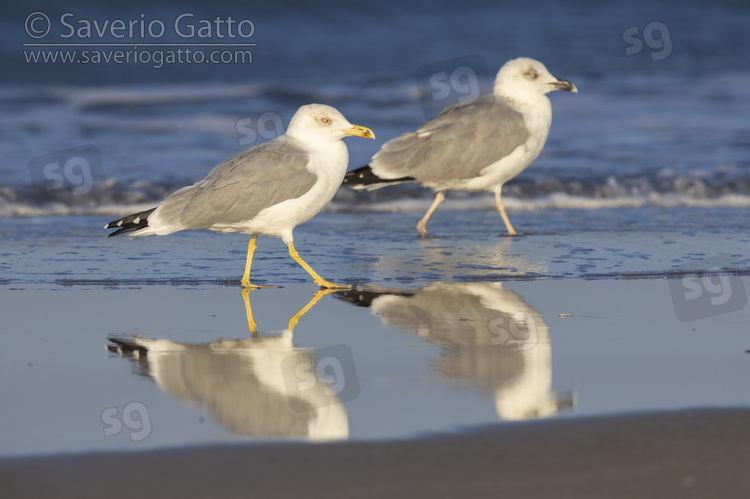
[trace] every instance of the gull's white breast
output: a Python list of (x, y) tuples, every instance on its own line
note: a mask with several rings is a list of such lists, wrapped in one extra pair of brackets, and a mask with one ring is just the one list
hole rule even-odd
[[(257, 214), (254, 218), (243, 223), (232, 225), (231, 230), (251, 234), (260, 233), (268, 236), (281, 238), (287, 244), (293, 241), (292, 230), (297, 226), (309, 220), (325, 208), (337, 191), (343, 180), (348, 164), (348, 151), (346, 145), (340, 141), (327, 143), (311, 152), (310, 161), (307, 168), (317, 176), (317, 180), (311, 189), (301, 197), (290, 199), (264, 209)], [(220, 224), (216, 224), (210, 229), (221, 231), (227, 230)]]

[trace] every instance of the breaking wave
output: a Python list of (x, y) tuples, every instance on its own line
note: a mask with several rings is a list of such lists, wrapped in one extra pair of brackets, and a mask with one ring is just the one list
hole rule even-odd
[[(718, 169), (713, 176), (695, 175), (679, 176), (668, 170), (663, 170), (651, 175), (636, 175), (618, 178), (611, 176), (600, 178), (564, 178), (545, 176), (515, 179), (505, 186), (502, 200), (508, 210), (527, 211), (550, 209), (568, 209), (591, 210), (625, 207), (658, 206), (711, 207), (750, 207), (750, 177), (738, 175), (736, 171)], [(0, 187), (0, 217), (37, 216), (103, 215), (117, 216), (153, 207), (172, 192), (190, 182), (157, 182), (139, 181), (130, 183), (111, 179), (106, 182), (96, 185), (84, 194), (74, 195), (72, 191), (63, 189), (47, 191), (39, 187)], [(424, 212), (432, 201), (434, 194), (431, 190), (412, 185), (400, 185), (375, 191), (355, 191), (347, 187), (341, 188), (327, 210), (338, 212)], [(441, 210), (494, 210), (494, 197), (488, 193), (479, 192), (449, 191)]]

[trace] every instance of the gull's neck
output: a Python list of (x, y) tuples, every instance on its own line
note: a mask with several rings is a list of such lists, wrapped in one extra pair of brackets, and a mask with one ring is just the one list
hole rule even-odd
[(334, 153), (342, 148), (347, 148), (340, 138), (335, 139), (317, 134), (307, 133), (303, 130), (287, 130), (286, 135), (294, 141), (298, 143), (311, 152)]
[(516, 89), (509, 89), (496, 82), (493, 91), (494, 95), (507, 103), (514, 109), (522, 114), (528, 127), (534, 129), (548, 130), (551, 124), (552, 114), (550, 99), (544, 94), (528, 92), (520, 92)]
[(322, 138), (318, 135), (299, 133), (287, 133), (287, 139), (296, 144), (304, 150), (308, 152), (310, 160), (307, 168), (317, 174), (324, 174), (325, 176), (338, 179), (339, 185), (347, 171), (349, 155), (347, 146), (342, 139), (332, 140), (328, 138)]

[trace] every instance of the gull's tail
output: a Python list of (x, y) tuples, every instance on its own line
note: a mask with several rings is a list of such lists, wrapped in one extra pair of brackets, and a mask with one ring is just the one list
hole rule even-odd
[(118, 228), (115, 232), (109, 234), (107, 237), (110, 237), (125, 233), (142, 229), (148, 226), (148, 218), (156, 208), (153, 208), (148, 210), (133, 214), (108, 223), (104, 228), (107, 229)]
[(415, 181), (415, 178), (406, 176), (394, 179), (384, 179), (379, 177), (373, 173), (370, 165), (365, 165), (346, 174), (342, 185), (347, 185), (357, 190), (365, 189), (370, 190), (378, 189), (384, 187), (401, 183)]

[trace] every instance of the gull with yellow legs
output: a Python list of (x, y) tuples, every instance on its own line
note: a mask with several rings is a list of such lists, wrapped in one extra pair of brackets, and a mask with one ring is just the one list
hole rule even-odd
[(374, 139), (374, 134), (369, 128), (353, 125), (334, 107), (318, 104), (301, 106), (293, 117), (285, 134), (249, 149), (219, 164), (202, 180), (178, 190), (166, 198), (158, 207), (127, 216), (106, 224), (105, 229), (118, 229), (107, 237), (131, 232), (131, 238), (155, 235), (165, 235), (184, 230), (205, 229), (222, 233), (239, 232), (252, 235), (248, 247), (245, 269), (241, 283), (243, 288), (259, 287), (250, 282), (250, 273), (258, 234), (280, 238), (287, 244), (290, 257), (308, 272), (318, 286), (329, 289), (346, 289), (352, 286), (335, 284), (323, 278), (302, 259), (294, 246), (292, 232), (294, 228), (315, 216), (330, 202), (344, 178), (348, 164), (348, 149), (341, 139), (349, 135)]

